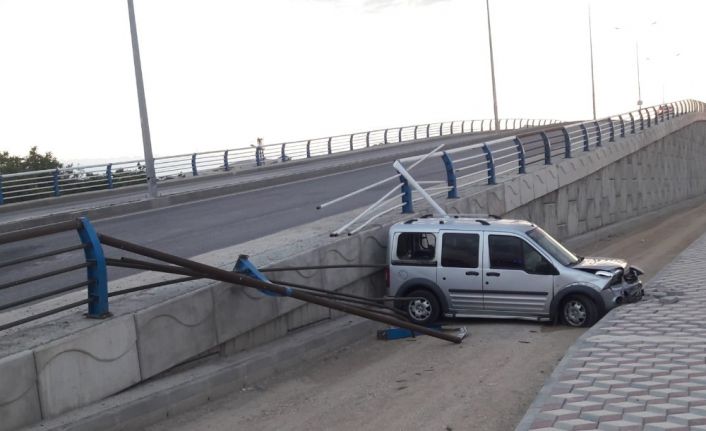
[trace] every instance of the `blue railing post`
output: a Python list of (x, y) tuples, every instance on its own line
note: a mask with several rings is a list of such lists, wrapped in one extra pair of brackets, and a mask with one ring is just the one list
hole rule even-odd
[(482, 148), (486, 158), (487, 163), (488, 181), (488, 185), (492, 185), (496, 184), (495, 169), (493, 157), (491, 152), (486, 143), (483, 143)]
[(635, 134), (636, 132), (636, 128), (634, 115), (631, 111), (629, 114), (630, 115), (631, 123), (631, 134)]
[(414, 212), (413, 208), (412, 195), (412, 191), (407, 181), (404, 177), (400, 175), (400, 180), (402, 184), (401, 188), (402, 194), (402, 203), (403, 201), (402, 213), (408, 214)]
[(526, 174), (525, 161), (525, 153), (523, 145), (517, 136), (514, 140), (517, 149), (518, 161), (518, 174)]
[(585, 151), (589, 151), (589, 140), (587, 130), (584, 124), (582, 123), (581, 122), (580, 127), (582, 131), (584, 143), (583, 150)]
[(1, 206), (4, 202), (4, 196), (2, 186), (2, 175), (0, 175), (0, 204)]
[(60, 194), (59, 181), (59, 170), (58, 168), (53, 171), (52, 176), (52, 187), (54, 196), (59, 196)]
[(596, 146), (599, 147), (602, 145), (602, 133), (599, 122), (595, 120), (594, 124), (597, 134)]
[(108, 285), (106, 263), (102, 247), (97, 233), (87, 218), (82, 217), (79, 219), (80, 225), (77, 230), (82, 243), (85, 245), (84, 254), (87, 263), (88, 295), (88, 310), (87, 317), (94, 318), (105, 318), (110, 316), (108, 302)]
[(192, 175), (194, 176), (198, 176), (198, 171), (196, 162), (197, 154), (198, 153), (193, 153), (191, 157), (191, 161)]
[(450, 158), (446, 152), (443, 152), (442, 157), (443, 162), (445, 166), (447, 177), (447, 184), (450, 188), (447, 196), (450, 199), (459, 197), (457, 189), (457, 181), (452, 160)]
[(225, 149), (223, 158), (224, 168), (225, 171), (229, 171), (230, 170), (229, 161), (229, 150), (226, 150)]
[(327, 143), (327, 151), (329, 155), (332, 154), (332, 137), (329, 137)]
[(306, 158), (311, 158), (311, 153), (310, 148), (311, 144), (311, 140), (308, 140), (306, 146)]
[(550, 165), (551, 163), (551, 150), (550, 141), (547, 135), (544, 131), (540, 131), (540, 135), (542, 139), (544, 148), (544, 154), (545, 158), (544, 163), (546, 165)]
[(611, 117), (610, 122), (610, 133), (609, 142), (613, 142), (615, 137), (615, 128), (613, 119)]
[(108, 163), (106, 167), (106, 172), (107, 186), (108, 190), (113, 188), (113, 182), (112, 167), (112, 163)]
[(566, 128), (567, 127), (562, 127), (562, 131), (564, 136), (565, 158), (571, 158), (571, 142), (569, 134)]

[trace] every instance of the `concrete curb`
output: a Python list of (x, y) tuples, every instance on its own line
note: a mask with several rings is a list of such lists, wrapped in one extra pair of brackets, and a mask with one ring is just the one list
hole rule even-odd
[(34, 430), (73, 430), (77, 431), (139, 429), (232, 392), (236, 391), (308, 361), (331, 353), (365, 337), (372, 337), (375, 329), (380, 327), (379, 323), (357, 317), (345, 316), (338, 319), (318, 323), (275, 341), (229, 357), (217, 357), (203, 360), (200, 365), (183, 370), (169, 373), (83, 408), (72, 411), (59, 417), (38, 423), (27, 429)]

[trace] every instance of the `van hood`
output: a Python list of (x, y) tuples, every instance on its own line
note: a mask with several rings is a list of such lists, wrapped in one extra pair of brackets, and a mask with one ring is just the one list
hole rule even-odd
[(626, 270), (628, 265), (626, 261), (622, 259), (598, 257), (584, 257), (580, 262), (572, 266), (573, 268), (593, 272), (600, 270), (609, 271), (613, 271), (620, 268), (621, 269)]

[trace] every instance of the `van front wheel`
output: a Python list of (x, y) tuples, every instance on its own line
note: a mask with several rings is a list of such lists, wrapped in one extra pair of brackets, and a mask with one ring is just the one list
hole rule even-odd
[(423, 325), (427, 325), (433, 323), (439, 318), (440, 312), (440, 307), (439, 302), (435, 295), (427, 290), (419, 289), (420, 290), (415, 290), (405, 296), (415, 298), (408, 301), (405, 308), (408, 316), (413, 323)]
[(571, 295), (563, 301), (560, 311), (561, 320), (568, 326), (577, 327), (591, 327), (598, 319), (598, 312), (595, 303), (589, 298), (583, 295)]

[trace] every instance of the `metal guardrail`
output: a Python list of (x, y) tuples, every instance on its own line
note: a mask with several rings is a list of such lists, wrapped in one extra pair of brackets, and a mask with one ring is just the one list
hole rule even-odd
[[(406, 170), (411, 170), (420, 162), (431, 157), (439, 157), (443, 163), (446, 178), (442, 180), (417, 182), (431, 198), (445, 195), (450, 199), (459, 198), (459, 189), (466, 187), (496, 184), (499, 176), (512, 176), (526, 174), (528, 166), (540, 164), (549, 165), (557, 158), (570, 158), (595, 149), (615, 140), (639, 133), (663, 122), (693, 112), (706, 112), (706, 104), (692, 99), (648, 107), (615, 116), (527, 133), (444, 151), (437, 150), (425, 155), (405, 158), (400, 162), (415, 162)], [(425, 196), (413, 196), (413, 188), (403, 175), (394, 175), (376, 183), (320, 205), (319, 209), (384, 183), (393, 182), (397, 184), (377, 201), (352, 220), (331, 234), (335, 236), (346, 232), (353, 234), (359, 231), (379, 216), (398, 209), (405, 213), (414, 213), (414, 202), (422, 200)], [(347, 230), (357, 223), (357, 227)]]
[[(493, 120), (464, 120), (384, 129), (321, 138), (264, 145), (258, 147), (229, 149), (169, 156), (155, 158), (155, 171), (159, 182), (179, 177), (194, 177), (205, 173), (224, 172), (251, 167), (257, 167), (276, 162), (306, 159), (381, 145), (465, 133), (494, 131)], [(111, 189), (146, 183), (145, 160), (133, 160), (112, 163), (5, 174), (0, 173), (0, 205), (30, 200), (98, 190)], [(558, 123), (558, 120), (535, 119), (501, 119), (500, 130), (518, 129)]]

